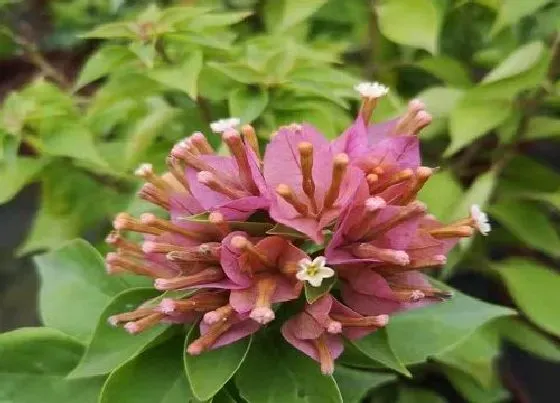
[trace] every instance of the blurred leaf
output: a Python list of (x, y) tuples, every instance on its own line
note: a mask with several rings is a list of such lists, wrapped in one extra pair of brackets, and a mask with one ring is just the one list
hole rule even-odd
[(442, 55), (437, 55), (439, 56), (427, 57), (417, 62), (413, 65), (427, 71), (448, 84), (454, 86), (461, 88), (466, 88), (472, 86), (472, 80), (470, 79), (468, 70), (458, 60)]
[(490, 32), (490, 35), (495, 35), (508, 25), (512, 25), (518, 22), (521, 18), (535, 13), (540, 8), (547, 4), (552, 0), (533, 0), (529, 1), (521, 0), (503, 0), (501, 3), (496, 20)]
[[(531, 158), (521, 155), (516, 155), (509, 163), (503, 171), (500, 184), (510, 186), (512, 195), (528, 191), (539, 192), (554, 192), (560, 189), (560, 174)], [(503, 189), (499, 193), (504, 194)]]
[(406, 386), (401, 386), (399, 389), (397, 398), (396, 403), (445, 403), (446, 401), (443, 397), (439, 396), (436, 392), (426, 389), (417, 388), (413, 388)]
[(243, 339), (217, 349), (205, 352), (203, 354), (194, 356), (187, 353), (186, 350), (189, 344), (199, 337), (199, 330), (197, 326), (194, 326), (187, 335), (183, 351), (184, 361), (184, 367), (194, 396), (200, 400), (209, 400), (230, 380), (239, 369), (246, 357), (251, 345), (251, 337), (247, 337)]
[(275, 33), (283, 33), (308, 18), (327, 2), (327, 0), (308, 0), (304, 2), (296, 0), (279, 0), (272, 2), (267, 2), (265, 8), (265, 18), (268, 30)]
[(158, 295), (156, 290), (149, 288), (136, 288), (127, 290), (116, 296), (104, 309), (99, 317), (95, 331), (87, 348), (79, 363), (69, 375), (69, 379), (88, 378), (109, 373), (124, 363), (134, 358), (143, 351), (163, 333), (168, 326), (159, 324), (138, 334), (133, 336), (121, 328), (111, 326), (108, 322), (109, 317), (119, 313), (131, 311), (148, 300)]
[(484, 388), (489, 388), (493, 379), (494, 367), (494, 360), (498, 356), (500, 349), (500, 339), (495, 320), (483, 326), (458, 345), (442, 353), (438, 354), (435, 358), (437, 361), (442, 362), (451, 367), (458, 369), (472, 377)]
[(436, 53), (438, 49), (438, 38), (441, 22), (441, 15), (434, 2), (430, 0), (385, 0), (376, 7), (378, 18), (380, 31), (390, 40), (400, 44), (421, 48), (426, 50), (432, 53)]
[(418, 94), (416, 98), (420, 99), (426, 104), (426, 108), (434, 118), (443, 118), (448, 116), (462, 96), (464, 91), (448, 87), (433, 87), (425, 90)]
[(19, 157), (12, 163), (0, 163), (0, 182), (2, 185), (0, 188), (0, 204), (8, 202), (25, 186), (32, 181), (45, 165), (45, 160), (26, 157)]
[(97, 323), (97, 319), (106, 304), (116, 295), (128, 287), (121, 278), (108, 276), (105, 270), (105, 264), (103, 259), (97, 251), (87, 242), (78, 239), (70, 242), (60, 248), (49, 253), (38, 256), (34, 258), (41, 280), (41, 287), (39, 295), (41, 319), (45, 325), (58, 329), (82, 341), (88, 341)]
[(378, 372), (359, 370), (347, 367), (341, 365), (337, 365), (335, 370), (334, 377), (337, 383), (341, 393), (343, 402), (348, 403), (360, 403), (369, 391), (383, 385), (397, 380), (396, 375), (389, 373)]
[(329, 293), (335, 283), (336, 279), (334, 276), (329, 278), (324, 279), (319, 287), (315, 287), (310, 284), (306, 281), (304, 287), (306, 300), (308, 304), (311, 304), (326, 294)]
[(265, 78), (262, 73), (260, 73), (241, 63), (236, 62), (222, 63), (213, 62), (209, 62), (208, 65), (213, 68), (219, 71), (230, 78), (238, 82), (246, 84), (257, 84), (264, 81)]
[[(476, 299), (454, 290), (454, 295), (450, 300), (397, 314), (392, 316), (387, 328), (390, 345), (402, 362), (406, 364), (412, 364), (421, 363), (432, 357), (456, 346), (465, 340), (479, 328), (486, 323), (496, 318), (513, 314), (513, 310), (501, 306), (493, 305)], [(449, 290), (451, 288), (432, 280), (438, 288)], [(414, 343), (410, 342), (410, 329), (414, 329)]]
[(74, 88), (78, 89), (109, 74), (114, 70), (131, 60), (131, 52), (126, 47), (114, 45), (109, 45), (98, 50), (92, 55), (89, 58), (82, 69), (80, 73)]
[(259, 87), (257, 88), (253, 88), (246, 86), (231, 91), (228, 98), (229, 106), (229, 114), (240, 119), (242, 124), (251, 122), (258, 118), (268, 105), (268, 91)]
[(509, 341), (515, 344), (522, 349), (530, 352), (544, 359), (557, 362), (560, 362), (560, 348), (559, 343), (551, 338), (547, 337), (534, 328), (517, 317), (509, 317), (498, 320), (498, 326), (502, 336)]
[(140, 61), (149, 69), (153, 69), (156, 57), (156, 52), (155, 41), (143, 42), (145, 41), (135, 41), (129, 44), (128, 49), (137, 56)]
[[(237, 374), (235, 380), (236, 385), (242, 398), (249, 403), (273, 402), (282, 403), (342, 403), (340, 392), (332, 376), (326, 376), (321, 374), (317, 363), (289, 345), (283, 339), (260, 335), (262, 336), (257, 338)], [(267, 380), (261, 382), (255, 380)]]
[(103, 39), (118, 38), (127, 38), (131, 39), (136, 37), (136, 33), (133, 29), (134, 25), (132, 23), (122, 22), (117, 22), (115, 23), (110, 23), (99, 26), (83, 35), (83, 37), (88, 38), (99, 38)]
[(491, 215), (509, 230), (517, 237), (525, 243), (534, 248), (554, 256), (560, 256), (560, 239), (554, 227), (545, 213), (536, 205), (531, 203), (518, 201), (506, 201), (493, 205), (490, 209)]
[(533, 68), (543, 56), (545, 48), (543, 42), (532, 42), (521, 47), (511, 54), (485, 77), (482, 82), (485, 83), (490, 83), (512, 77), (520, 74)]
[[(463, 191), (459, 183), (450, 170), (436, 172), (430, 179), (418, 194), (418, 199), (422, 201), (428, 205), (430, 213), (434, 214), (439, 220), (446, 221), (450, 220), (457, 204), (463, 199)], [(445, 193), (440, 190), (445, 188)], [(467, 210), (462, 213), (465, 215)]]
[(560, 318), (555, 310), (550, 308), (557, 306), (560, 302), (560, 295), (557, 293), (560, 286), (560, 276), (553, 270), (533, 261), (516, 258), (512, 258), (494, 265), (495, 270), (500, 274), (507, 286), (508, 290), (516, 304), (526, 314), (529, 319), (540, 327), (557, 336), (560, 336)]
[(473, 378), (459, 370), (451, 367), (444, 367), (443, 370), (444, 373), (451, 383), (468, 402), (485, 403), (492, 403), (503, 402), (509, 395), (508, 391), (501, 386), (498, 381), (494, 381), (492, 387), (486, 389), (481, 387)]
[(533, 140), (560, 136), (560, 119), (556, 119), (551, 117), (539, 116), (530, 118), (523, 140)]
[(23, 328), (0, 335), (0, 357), (0, 401), (6, 402), (29, 403), (45, 402), (68, 403), (75, 403), (78, 395), (80, 403), (97, 403), (97, 399), (102, 383), (102, 379), (96, 378), (84, 380), (66, 380), (66, 375), (77, 363), (83, 351), (83, 346), (67, 335), (57, 330), (40, 327), (38, 328)]
[(203, 54), (199, 50), (191, 54), (185, 61), (178, 65), (174, 65), (173, 67), (165, 67), (149, 72), (148, 76), (154, 80), (170, 88), (182, 91), (188, 94), (191, 99), (196, 100), (198, 93), (198, 80), (203, 64)]
[(450, 115), (450, 125), (451, 143), (445, 151), (446, 156), (452, 155), (499, 125), (506, 120), (511, 112), (511, 105), (509, 101), (493, 100), (480, 100), (471, 98), (468, 92), (460, 99)]
[(412, 377), (410, 373), (399, 356), (391, 346), (388, 334), (385, 328), (381, 328), (375, 332), (366, 336), (361, 339), (350, 342), (354, 346), (361, 352), (370, 358), (381, 364), (385, 367), (396, 371), (408, 377)]
[(213, 28), (227, 26), (235, 24), (243, 20), (252, 14), (252, 12), (240, 11), (241, 12), (218, 13), (211, 13), (199, 16), (191, 21), (188, 26), (189, 29), (195, 31), (201, 31), (209, 28)]
[(184, 372), (181, 358), (184, 338), (180, 336), (145, 351), (112, 372), (105, 384), (101, 395), (98, 403), (193, 403), (198, 402), (192, 395)]

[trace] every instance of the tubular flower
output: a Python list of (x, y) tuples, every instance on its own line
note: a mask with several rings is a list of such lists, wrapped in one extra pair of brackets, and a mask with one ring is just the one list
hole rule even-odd
[(199, 131), (175, 145), (166, 160), (168, 171), (160, 175), (148, 164), (142, 164), (135, 173), (145, 181), (137, 195), (163, 210), (163, 214), (145, 213), (136, 218), (125, 212), (117, 214), (107, 241), (116, 250), (106, 255), (107, 272), (112, 275), (133, 274), (150, 277), (161, 295), (129, 311), (112, 316), (108, 322), (135, 335), (159, 323), (198, 323), (201, 335), (186, 348), (193, 356), (232, 343), (293, 312), (299, 312), (284, 322), (280, 329), (288, 343), (319, 362), (323, 373), (332, 374), (335, 360), (343, 351), (343, 338), (358, 339), (387, 324), (391, 313), (445, 300), (452, 294), (432, 286), (420, 270), (444, 266), (447, 254), (460, 238), (472, 236), (476, 230), (486, 236), (491, 228), (487, 217), (478, 206), (473, 206), (468, 217), (449, 224), (440, 223), (416, 197), (435, 170), (421, 165), (417, 134), (432, 120), (421, 101), (412, 100), (403, 116), (386, 123), (370, 125), (369, 121), (379, 100), (389, 91), (379, 83), (362, 83), (356, 87), (363, 100), (356, 121), (338, 138), (330, 142), (309, 124), (294, 124), (278, 128), (262, 158), (255, 129), (248, 125), (239, 128), (239, 119), (225, 119), (212, 124), (212, 130), (220, 135), (230, 152), (229, 156), (216, 155), (212, 145)]

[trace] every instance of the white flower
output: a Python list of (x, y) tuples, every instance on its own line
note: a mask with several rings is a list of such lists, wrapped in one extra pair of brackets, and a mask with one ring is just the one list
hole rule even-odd
[(299, 270), (296, 274), (296, 278), (301, 281), (307, 281), (311, 286), (315, 287), (319, 287), (321, 284), (323, 279), (332, 277), (335, 273), (333, 269), (325, 266), (326, 260), (324, 256), (319, 256), (312, 261), (307, 258), (300, 260), (298, 264)]
[(240, 122), (240, 118), (229, 118), (225, 119), (221, 119), (217, 121), (211, 123), (210, 126), (213, 132), (216, 133), (222, 133), (229, 129), (233, 129), (238, 126), (239, 126)]
[(488, 220), (488, 215), (481, 210), (479, 205), (476, 204), (472, 205), (470, 210), (471, 216), (475, 226), (482, 235), (487, 236), (491, 229), (491, 226)]
[(385, 96), (389, 91), (388, 87), (378, 82), (362, 82), (357, 85), (353, 88), (364, 98), (379, 98)]

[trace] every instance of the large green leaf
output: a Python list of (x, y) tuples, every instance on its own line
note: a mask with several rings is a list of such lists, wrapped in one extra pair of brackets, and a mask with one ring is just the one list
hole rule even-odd
[(560, 361), (560, 347), (558, 342), (547, 336), (540, 331), (518, 317), (508, 317), (497, 320), (497, 326), (503, 338), (515, 344), (520, 348), (526, 350), (547, 360), (558, 362)]
[(178, 336), (158, 346), (141, 353), (140, 355), (124, 364), (111, 373), (103, 388), (99, 403), (190, 403), (199, 402), (193, 397), (183, 370), (182, 357), (184, 337)]
[(120, 67), (132, 58), (131, 52), (125, 46), (111, 45), (102, 48), (95, 52), (86, 62), (80, 73), (75, 86), (78, 89), (109, 74), (115, 69)]
[(258, 118), (268, 105), (268, 90), (261, 88), (253, 89), (249, 87), (243, 87), (231, 91), (228, 98), (230, 115), (239, 118), (242, 123), (249, 123)]
[[(454, 295), (450, 300), (420, 308), (415, 309), (394, 315), (386, 328), (388, 333), (390, 345), (402, 362), (408, 365), (424, 362), (428, 358), (434, 356), (454, 347), (465, 340), (481, 326), (498, 317), (514, 314), (514, 310), (480, 301), (454, 290)], [(437, 286), (444, 289), (451, 289), (440, 283), (435, 282)]]
[(240, 367), (247, 354), (251, 345), (251, 338), (249, 337), (215, 350), (208, 351), (196, 356), (186, 353), (186, 347), (199, 336), (199, 331), (197, 325), (191, 329), (185, 340), (184, 365), (187, 376), (194, 396), (200, 400), (207, 400), (212, 398), (234, 375)]
[(67, 380), (66, 375), (77, 363), (83, 351), (83, 346), (72, 338), (57, 330), (48, 328), (23, 328), (0, 335), (0, 401), (4, 402), (25, 403), (35, 403), (40, 402), (51, 403), (75, 403), (78, 395), (80, 403), (96, 403), (103, 380), (99, 378), (83, 380)]
[(344, 402), (347, 403), (360, 403), (369, 391), (383, 385), (394, 381), (397, 379), (396, 375), (390, 373), (367, 371), (350, 368), (337, 364), (334, 376), (339, 388)]
[(540, 8), (551, 2), (551, 0), (533, 0), (529, 1), (523, 0), (503, 0), (501, 2), (497, 17), (493, 26), (490, 32), (491, 35), (495, 35), (508, 25), (512, 25), (518, 22), (523, 17), (533, 14)]
[(273, 402), (284, 403), (342, 403), (342, 398), (333, 377), (322, 375), (319, 369), (319, 364), (293, 348), (284, 341), (271, 336), (263, 336), (255, 341), (245, 361), (236, 375), (235, 380), (241, 396), (249, 403)]
[(445, 153), (447, 156), (452, 155), (498, 126), (506, 120), (510, 114), (511, 103), (505, 100), (479, 99), (471, 95), (468, 91), (457, 103), (455, 107), (450, 114), (450, 125), (451, 143)]
[(489, 83), (509, 78), (520, 74), (533, 68), (541, 58), (544, 52), (545, 47), (542, 42), (532, 42), (521, 47), (510, 55), (483, 79), (483, 83)]
[(102, 375), (110, 372), (125, 362), (131, 360), (151, 344), (166, 330), (168, 326), (160, 324), (137, 335), (130, 335), (124, 329), (111, 326), (108, 322), (108, 318), (112, 315), (133, 310), (141, 304), (157, 296), (157, 292), (153, 289), (143, 288), (126, 290), (114, 298), (104, 310), (99, 318), (94, 334), (88, 346), (77, 367), (69, 374), (69, 378), (82, 378)]
[[(517, 305), (527, 316), (534, 323), (545, 330), (557, 336), (560, 336), (560, 318), (554, 308), (560, 303), (560, 295), (558, 292), (560, 285), (560, 276), (551, 269), (536, 262), (517, 258), (513, 258), (495, 265), (496, 270), (504, 280), (511, 295)], [(531, 223), (530, 217), (528, 222)]]
[(380, 329), (375, 332), (358, 340), (351, 342), (357, 349), (370, 358), (381, 364), (385, 367), (396, 371), (410, 377), (411, 375), (404, 365), (402, 360), (392, 347), (386, 329)]
[(554, 256), (560, 256), (560, 237), (548, 217), (537, 204), (523, 201), (506, 201), (493, 205), (490, 209), (491, 215), (510, 231), (518, 238), (528, 245), (534, 248)]
[(34, 179), (38, 172), (42, 169), (45, 164), (44, 160), (26, 157), (19, 157), (14, 161), (0, 164), (0, 182), (2, 185), (0, 188), (0, 204), (6, 203), (10, 200), (26, 185)]
[(438, 39), (442, 16), (434, 1), (430, 0), (385, 0), (376, 7), (379, 23), (379, 27), (381, 31), (386, 37), (395, 42), (400, 44), (407, 45), (424, 49), (432, 53), (436, 53), (438, 48)]
[(128, 287), (125, 281), (117, 277), (108, 276), (105, 270), (103, 259), (93, 247), (83, 240), (74, 240), (59, 249), (35, 258), (41, 280), (41, 287), (39, 296), (41, 317), (45, 325), (56, 328), (81, 340), (88, 340), (96, 325), (99, 316), (108, 302), (116, 295)]

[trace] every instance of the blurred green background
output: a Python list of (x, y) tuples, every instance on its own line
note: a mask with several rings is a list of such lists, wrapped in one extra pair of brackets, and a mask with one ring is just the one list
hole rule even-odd
[[(328, 137), (334, 137), (352, 121), (359, 104), (352, 86), (362, 80), (377, 80), (392, 88), (373, 115), (376, 122), (402, 114), (408, 100), (417, 97), (426, 103), (435, 120), (421, 135), (425, 164), (442, 168), (420, 195), (432, 212), (445, 221), (464, 216), (470, 204), (477, 203), (488, 209), (495, 230), (487, 237), (460, 244), (439, 276), (466, 293), (490, 302), (516, 307), (523, 313), (519, 322), (506, 324), (499, 340), (474, 361), (473, 373), (489, 369), (503, 386), (477, 395), (478, 390), (454, 375), (429, 374), (411, 386), (435, 390), (449, 401), (556, 401), (551, 394), (558, 376), (560, 321), (558, 212), (560, 201), (560, 3), (549, 0), (191, 0), (178, 1), (84, 0), (0, 0), (0, 218), (3, 231), (0, 236), (0, 331), (38, 323), (36, 311), (37, 282), (30, 255), (55, 248), (73, 238), (84, 237), (104, 251), (103, 240), (117, 211), (144, 211), (147, 206), (134, 198), (139, 183), (132, 174), (138, 164), (147, 160), (163, 171), (168, 150), (176, 141), (198, 129), (208, 134), (216, 147), (220, 138), (210, 135), (209, 122), (232, 115), (254, 124), (263, 144), (277, 125), (305, 120), (317, 125)], [(402, 392), (398, 402), (416, 401)]]

